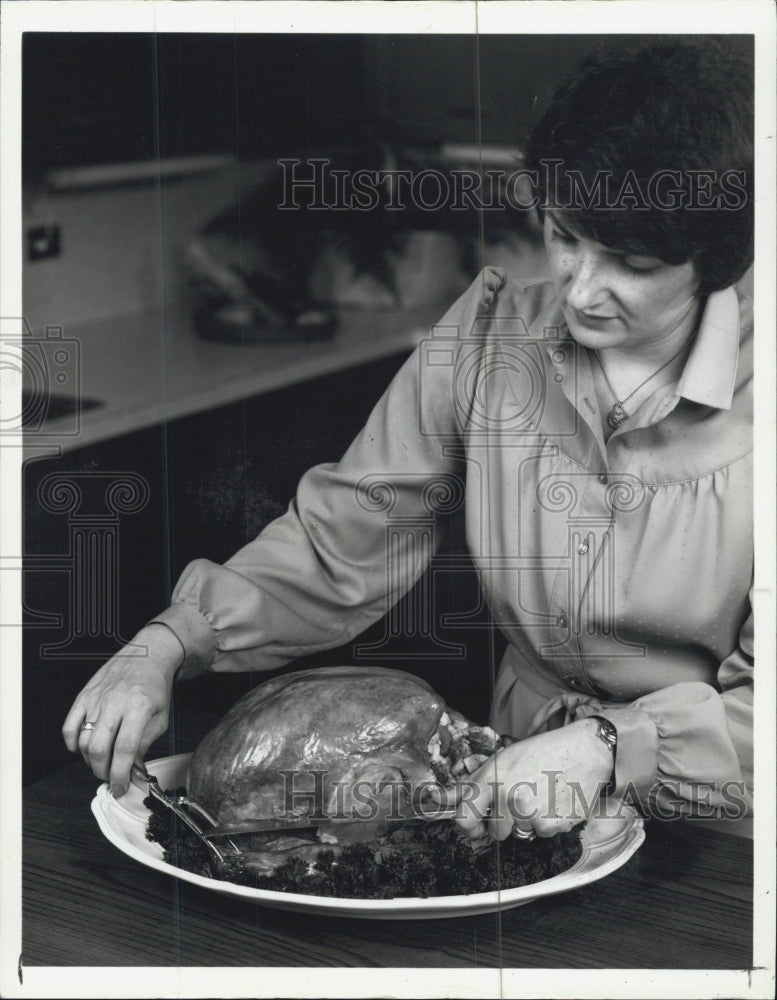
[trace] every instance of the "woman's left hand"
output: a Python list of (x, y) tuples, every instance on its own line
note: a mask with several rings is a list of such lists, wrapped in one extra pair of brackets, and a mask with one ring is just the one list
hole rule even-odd
[(611, 779), (614, 764), (612, 752), (597, 734), (597, 719), (585, 719), (513, 744), (498, 752), (456, 788), (456, 796), (459, 806), (457, 824), (469, 837), (478, 838), (487, 834), (499, 841), (506, 839), (516, 827), (526, 832), (533, 831), (540, 837), (550, 837), (570, 830), (590, 815), (602, 791)]

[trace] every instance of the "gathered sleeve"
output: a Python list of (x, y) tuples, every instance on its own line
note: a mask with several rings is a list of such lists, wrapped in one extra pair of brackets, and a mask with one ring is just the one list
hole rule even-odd
[(614, 794), (635, 799), (652, 815), (667, 818), (684, 815), (739, 819), (752, 813), (754, 624), (752, 609), (753, 593), (750, 589), (751, 610), (740, 631), (737, 647), (721, 662), (717, 675), (719, 689), (702, 682), (681, 682), (650, 693), (621, 708), (610, 705), (598, 712), (614, 723), (618, 732)]
[[(425, 365), (420, 348), (406, 361), (340, 462), (315, 466), (303, 476), (288, 510), (221, 566), (201, 558), (187, 565), (173, 592), (171, 607), (153, 619), (171, 628), (184, 647), (185, 659), (177, 677), (189, 678), (205, 671), (272, 670), (300, 656), (344, 644), (381, 617), (419, 579), (437, 547), (436, 515), (449, 497), (463, 488), (457, 477), (458, 459), (452, 459), (442, 444), (458, 434), (451, 365)], [(447, 328), (471, 329), (482, 311), (483, 279), (481, 274), (442, 319)], [(402, 524), (402, 533), (391, 529)]]

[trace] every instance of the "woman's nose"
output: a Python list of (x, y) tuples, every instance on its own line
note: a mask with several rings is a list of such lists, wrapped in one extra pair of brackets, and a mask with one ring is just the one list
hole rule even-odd
[(596, 254), (586, 253), (581, 253), (569, 262), (568, 280), (566, 292), (566, 297), (568, 304), (577, 309), (584, 310), (601, 305), (607, 296), (607, 268)]

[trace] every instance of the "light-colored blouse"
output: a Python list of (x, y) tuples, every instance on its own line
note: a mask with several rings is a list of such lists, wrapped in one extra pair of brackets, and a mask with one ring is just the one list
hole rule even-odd
[(550, 283), (507, 283), (489, 309), (482, 306), (482, 278), (459, 299), (402, 367), (341, 461), (308, 470), (288, 511), (222, 566), (203, 559), (190, 563), (175, 587), (172, 606), (155, 619), (175, 630), (187, 654), (180, 673), (274, 669), (301, 655), (345, 644), (386, 613), (422, 574), (437, 546), (446, 514), (464, 504), (468, 546), (494, 622), (509, 640), (496, 681), (491, 724), (519, 738), (593, 714), (606, 716), (617, 726), (616, 792), (662, 810), (736, 816), (750, 809), (752, 762), (753, 623), (750, 592), (753, 576), (752, 477), (752, 315), (750, 302), (732, 288), (710, 295), (680, 381), (658, 388), (605, 443), (588, 351), (572, 340)]

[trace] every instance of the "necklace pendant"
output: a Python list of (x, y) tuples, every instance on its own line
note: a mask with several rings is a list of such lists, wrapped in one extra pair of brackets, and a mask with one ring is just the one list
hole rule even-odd
[(610, 426), (615, 429), (619, 427), (628, 419), (629, 415), (625, 410), (620, 401), (616, 401), (609, 413), (607, 418)]

